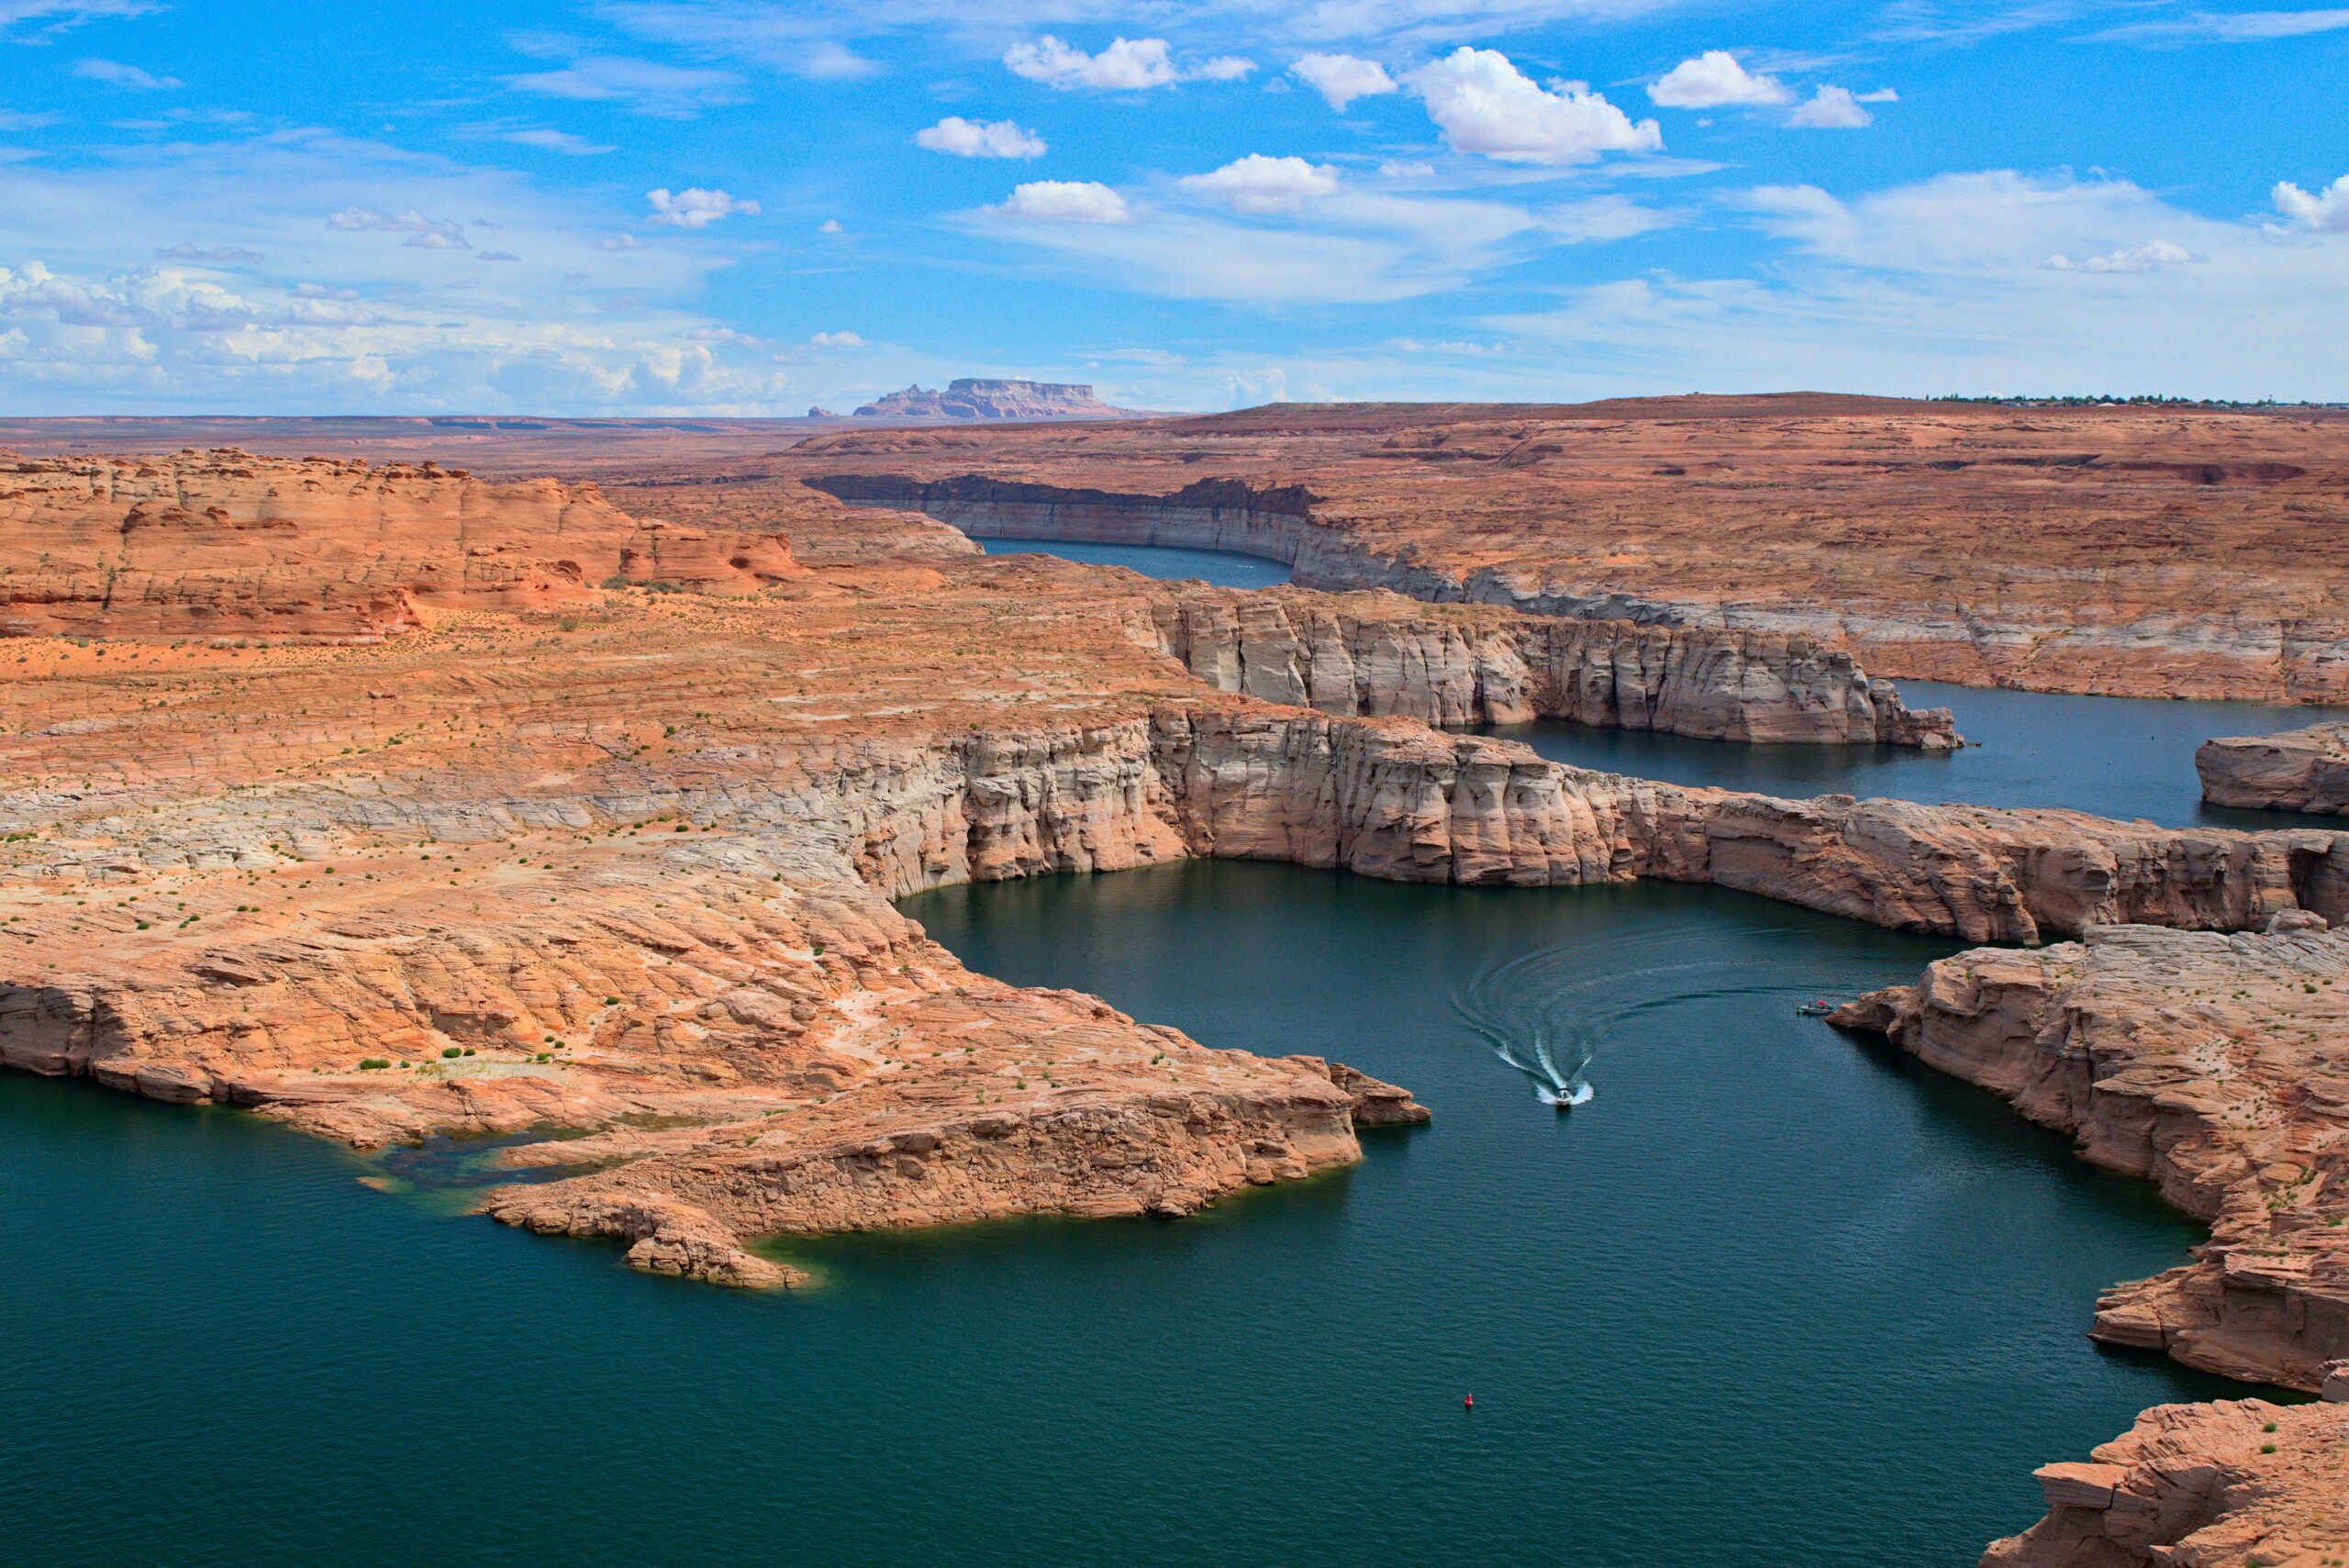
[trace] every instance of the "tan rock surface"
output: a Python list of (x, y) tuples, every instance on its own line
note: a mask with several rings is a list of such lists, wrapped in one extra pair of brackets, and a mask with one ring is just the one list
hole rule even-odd
[(2037, 951), (1979, 948), (1932, 965), (1919, 985), (1875, 993), (1836, 1014), (1839, 1026), (1877, 1030), (1929, 1064), (1998, 1093), (2032, 1119), (2072, 1134), (2088, 1161), (2156, 1182), (2166, 1198), (2213, 1226), (2193, 1262), (2112, 1292), (2098, 1306), (2097, 1337), (2159, 1350), (2206, 1370), (2317, 1391), (2329, 1363), (2349, 1355), (2349, 933), (2326, 931), (2305, 914), (2279, 916), (2271, 933), (2222, 935), (2114, 925)]
[(149, 459), (30, 459), (0, 466), (0, 635), (370, 637), (401, 633), (451, 609), (537, 609), (587, 601), (595, 584), (615, 578), (714, 592), (751, 592), (796, 573), (786, 544), (772, 531), (712, 534), (634, 518), (609, 506), (593, 485), (568, 487), (553, 480), (490, 484), (459, 470), (322, 459), (288, 462), (225, 449)]
[(1045, 428), (838, 432), (809, 439), (771, 464), (872, 502), (921, 507), (978, 533), (1211, 546), (1288, 560), (1307, 587), (1387, 586), (1422, 599), (1491, 602), (1554, 614), (1802, 633), (1887, 676), (2132, 695), (2335, 701), (2349, 694), (2349, 416), (2328, 410), (2017, 408), (1801, 395), (1631, 401), (1568, 406), (1282, 406), (1201, 418)]
[(2254, 737), (2212, 739), (2199, 749), (2195, 760), (2205, 800), (2220, 806), (2290, 810), (2321, 814), (2349, 814), (2349, 725), (2319, 724), (2298, 730)]
[[(1292, 594), (1249, 600), (1036, 559), (977, 559), (925, 518), (841, 509), (800, 485), (746, 517), (740, 486), (642, 485), (676, 502), (658, 527), (577, 489), (212, 454), (17, 471), (10, 517), (93, 569), (139, 506), (159, 501), (189, 570), (125, 598), (72, 591), (16, 599), (106, 635), (0, 642), (0, 1061), (172, 1100), (217, 1099), (363, 1145), (441, 1130), (574, 1133), (514, 1146), (488, 1211), (535, 1230), (623, 1238), (638, 1267), (752, 1285), (790, 1280), (759, 1237), (1026, 1212), (1172, 1213), (1355, 1157), (1354, 1126), (1424, 1119), (1407, 1094), (1330, 1062), (1211, 1050), (1073, 993), (1014, 989), (966, 972), (885, 899), (946, 883), (1219, 855), (1279, 858), (1395, 878), (1484, 884), (1706, 879), (1904, 929), (2029, 942), (2122, 919), (2239, 931), (2303, 910), (2349, 915), (2349, 857), (2333, 833), (2175, 830), (2076, 816), (1696, 791), (1558, 767), (1509, 742), (1432, 732), (1421, 722), (1556, 700), (1612, 704), (1617, 719), (1794, 728), (1876, 740), (1901, 711), (1846, 661), (1760, 632), (1709, 642), (1594, 628), (1532, 628), (1514, 612)], [(2261, 938), (2097, 932), (2084, 947), (1992, 957), (2023, 1045), (1982, 1051), (1984, 1082), (2022, 1062), (2037, 1075), (2010, 1092), (2211, 1207), (2214, 1243), (2194, 1264), (2107, 1303), (2106, 1332), (2157, 1332), (2176, 1354), (2315, 1385), (2339, 1337), (2330, 1022), (2335, 937), (2296, 931)], [(2267, 999), (2322, 957), (2292, 1025), (2174, 993), (2202, 964)], [(2072, 1006), (2095, 956), (2159, 940), (2192, 956), (2090, 990), (2116, 1024)], [(546, 596), (518, 574), (468, 577), (476, 547), (541, 560), (576, 564)], [(230, 606), (270, 646), (178, 632), (197, 605)], [(2201, 1051), (2207, 1028), (2230, 1072), (2182, 1077), (2141, 1039)], [(287, 473), (318, 481), (317, 506), (282, 506)]]
[(2131, 1568), (2148, 1563), (2175, 1568), (2320, 1568), (2349, 1555), (2349, 1405), (2327, 1404), (2289, 1407), (2247, 1400), (2157, 1407), (2141, 1415), (2132, 1431), (2094, 1450), (2094, 1462), (2053, 1463), (2039, 1470), (2050, 1510), (2047, 1518), (2022, 1535), (1995, 1542), (1981, 1561), (1985, 1568)]

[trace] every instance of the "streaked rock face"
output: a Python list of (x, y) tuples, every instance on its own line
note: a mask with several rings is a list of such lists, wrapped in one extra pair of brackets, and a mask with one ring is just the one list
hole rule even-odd
[(1425, 601), (1496, 604), (1543, 615), (1803, 635), (1881, 675), (2062, 691), (2314, 702), (2349, 700), (2349, 419), (2306, 411), (1995, 408), (1854, 397), (1633, 399), (1574, 406), (1276, 406), (1229, 415), (1089, 427), (852, 432), (818, 437), (781, 464), (845, 496), (924, 510), (979, 534), (1232, 548), (1291, 562), (1302, 587), (1390, 588)]
[(1251, 594), (1178, 593), (1152, 609), (1157, 645), (1216, 688), (1343, 716), (1405, 716), (1438, 725), (1512, 724), (1547, 717), (1602, 728), (1655, 731), (1726, 740), (1897, 745), (1944, 751), (1960, 743), (1947, 710), (1911, 713), (1888, 682), (1873, 681), (1846, 655), (1828, 651), (1804, 637), (1615, 621), (1564, 620), (1474, 607), (1432, 608), (1386, 592), (1329, 595), (1275, 590)]
[(715, 593), (751, 593), (798, 572), (784, 539), (770, 531), (713, 533), (635, 519), (607, 504), (594, 485), (567, 486), (551, 479), (492, 484), (460, 470), (316, 458), (295, 462), (223, 449), (149, 459), (60, 458), (0, 464), (0, 634), (351, 639), (397, 635), (450, 611), (542, 609), (592, 601), (597, 586), (614, 579)]
[(1840, 1026), (1875, 1029), (1930, 1064), (2000, 1094), (2032, 1119), (2074, 1134), (2084, 1158), (2157, 1183), (2168, 1200), (2212, 1224), (2212, 1238), (2191, 1263), (2114, 1290), (2098, 1307), (2097, 1337), (2159, 1350), (2209, 1371), (2317, 1391), (2332, 1363), (2349, 1356), (2349, 939), (2301, 912), (2277, 917), (2270, 933), (2224, 935), (2116, 925), (2089, 930), (2083, 940), (2031, 951), (1977, 949), (1931, 966), (1920, 984), (1876, 993), (1835, 1015)]
[(2321, 1564), (2335, 1561), (2349, 1545), (2349, 1521), (2343, 1520), (2343, 1449), (2349, 1446), (2349, 1404), (2287, 1406), (2249, 1400), (2157, 1407), (2142, 1414), (2131, 1431), (2094, 1451), (2093, 1462), (2052, 1463), (2039, 1470), (2050, 1513), (2026, 1533), (1994, 1543), (1982, 1560), (1985, 1568), (2129, 1568), (2143, 1563), (2175, 1568), (2237, 1568), (2243, 1564)]
[(2298, 730), (2256, 737), (2212, 739), (2199, 749), (2195, 760), (2205, 800), (2216, 805), (2338, 815), (2349, 812), (2349, 725), (2320, 724)]

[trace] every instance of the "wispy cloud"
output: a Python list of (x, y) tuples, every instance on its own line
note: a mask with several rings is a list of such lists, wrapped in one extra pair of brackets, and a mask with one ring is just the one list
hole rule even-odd
[(2349, 298), (2338, 287), (2345, 241), (2319, 234), (2294, 243), (2255, 223), (2202, 219), (2130, 183), (1992, 171), (1937, 177), (1842, 199), (1810, 186), (1759, 187), (1745, 198), (1753, 221), (1784, 243), (1784, 253), (1754, 275), (1706, 278), (1657, 273), (1566, 290), (1557, 309), (1492, 318), (1495, 328), (1541, 340), (1590, 373), (1631, 384), (1749, 391), (1799, 385), (1888, 392), (2013, 392), (2122, 386), (2248, 397), (2337, 395), (2333, 345), (2349, 333)]
[(201, 248), (184, 242), (155, 249), (152, 256), (161, 261), (217, 264), (259, 264), (266, 259), (262, 253), (236, 246)]
[(342, 232), (376, 232), (406, 234), (404, 243), (412, 248), (430, 250), (472, 250), (461, 227), (453, 221), (430, 218), (414, 208), (394, 213), (351, 206), (336, 212), (326, 219), (328, 228)]
[(152, 91), (176, 89), (184, 85), (179, 77), (157, 75), (137, 66), (101, 58), (85, 58), (76, 61), (72, 69), (76, 75), (131, 91)]
[(598, 143), (571, 132), (547, 128), (523, 128), (494, 132), (499, 140), (569, 156), (593, 156), (609, 153), (616, 150), (612, 145)]
[(2100, 40), (2173, 44), (2196, 42), (2250, 43), (2300, 37), (2349, 28), (2349, 7), (2216, 13), (2196, 11), (2181, 17), (2136, 22), (2107, 28), (2092, 36)]
[(132, 18), (162, 10), (161, 0), (0, 0), (0, 38), (16, 37), (45, 41), (71, 29), (94, 21)]
[[(661, 246), (611, 253), (596, 246), (618, 216), (590, 196), (553, 197), (505, 170), (472, 168), (319, 130), (299, 130), (169, 147), (100, 150), (71, 169), (0, 163), (0, 208), (12, 216), (0, 239), (0, 381), (28, 413), (125, 406), (213, 412), (475, 408), (592, 412), (796, 411), (787, 373), (745, 346), (688, 336), (718, 324), (692, 306), (708, 272), (730, 261), (721, 246)], [(495, 214), (501, 251), (520, 259), (450, 277), (452, 252), (388, 242), (436, 232), (437, 214)], [(125, 213), (148, 235), (191, 234), (194, 243), (126, 252)], [(237, 254), (269, 257), (268, 272), (305, 282), (221, 276), (210, 269), (256, 266)], [(361, 216), (334, 228), (321, 217), (355, 210)]]
[(508, 75), (507, 84), (517, 91), (567, 99), (619, 103), (634, 113), (656, 117), (689, 118), (710, 107), (740, 102), (744, 95), (740, 77), (729, 71), (680, 66), (621, 56), (593, 55), (575, 59), (559, 69)]

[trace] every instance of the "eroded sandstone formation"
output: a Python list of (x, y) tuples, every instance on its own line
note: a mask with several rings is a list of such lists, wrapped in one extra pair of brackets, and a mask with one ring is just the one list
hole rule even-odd
[(1343, 716), (1405, 716), (1436, 725), (1516, 724), (1548, 717), (1600, 728), (1656, 731), (1724, 740), (1893, 745), (1944, 751), (1961, 743), (1947, 709), (1910, 712), (1887, 681), (1872, 680), (1848, 658), (1798, 636), (1533, 617), (1475, 606), (1430, 606), (1379, 591), (1336, 595), (1278, 589), (1259, 593), (1176, 593), (1152, 606), (1151, 634), (1160, 648), (1216, 688)]
[[(2266, 932), (2225, 935), (2121, 925), (2090, 929), (2081, 940), (2031, 951), (1978, 948), (1932, 965), (1919, 984), (1868, 995), (1832, 1016), (1838, 1027), (1880, 1033), (1929, 1064), (1999, 1094), (2032, 1119), (2070, 1134), (2087, 1161), (2157, 1183), (2166, 1199), (2211, 1224), (2211, 1236), (2187, 1264), (2110, 1291), (2096, 1307), (2095, 1338), (2166, 1353), (2199, 1368), (2349, 1400), (2349, 938), (2305, 911), (2278, 915)], [(1985, 1568), (2131, 1568), (2143, 1564), (2322, 1563), (2349, 1541), (2349, 1403), (2285, 1407), (2256, 1400), (2155, 1408), (2087, 1463), (2054, 1463), (2040, 1471), (2050, 1513), (2027, 1533), (1992, 1545)]]
[[(1787, 639), (1528, 625), (1504, 609), (1194, 592), (1040, 558), (984, 560), (908, 513), (843, 513), (812, 493), (761, 519), (680, 485), (662, 527), (559, 485), (480, 490), (465, 476), (209, 455), (10, 474), (12, 516), (91, 550), (150, 500), (98, 487), (173, 484), (188, 561), (216, 560), (209, 593), (39, 599), (98, 636), (17, 638), (0, 679), (0, 1061), (168, 1099), (229, 1102), (362, 1145), (447, 1131), (564, 1133), (505, 1149), (489, 1213), (541, 1231), (621, 1238), (638, 1267), (751, 1285), (792, 1278), (761, 1237), (1017, 1213), (1169, 1214), (1353, 1158), (1356, 1127), (1423, 1119), (1407, 1093), (1330, 1062), (1210, 1050), (1076, 994), (1012, 988), (968, 973), (885, 899), (960, 881), (1129, 867), (1199, 855), (1275, 858), (1417, 882), (1564, 885), (1646, 876), (1719, 883), (1901, 929), (2024, 943), (2088, 932), (2081, 946), (1970, 956), (1997, 1006), (1871, 1003), (1870, 1021), (1934, 1046), (1987, 1082), (2206, 1206), (2214, 1240), (2190, 1265), (2109, 1299), (2099, 1331), (2305, 1386), (2340, 1335), (2332, 997), (2336, 937), (2269, 923), (2349, 915), (2344, 836), (2304, 829), (2252, 834), (1833, 796), (1793, 802), (1564, 769), (1518, 744), (1428, 728), (1554, 700), (1627, 720), (1873, 740), (1931, 730), (1844, 660)], [(556, 595), (415, 588), (417, 575), (482, 548), (576, 565)], [(241, 593), (269, 645), (156, 631)], [(261, 506), (290, 473), (320, 485), (293, 516)], [(368, 619), (342, 571), (398, 590)]]
[(590, 601), (597, 585), (615, 579), (710, 592), (751, 593), (798, 571), (783, 539), (769, 530), (715, 534), (635, 518), (609, 506), (593, 485), (567, 486), (551, 479), (492, 484), (460, 470), (316, 458), (292, 462), (221, 449), (149, 459), (47, 459), (0, 464), (0, 635), (376, 637), (409, 631), (436, 615), (460, 609), (540, 609)]
[(2219, 806), (2290, 810), (2321, 814), (2349, 814), (2349, 725), (2319, 724), (2298, 730), (2254, 737), (2212, 739), (2199, 749), (2195, 760), (2205, 800)]
[(2018, 408), (1801, 395), (1632, 400), (1570, 406), (1275, 406), (1228, 415), (1113, 426), (832, 433), (807, 440), (774, 465), (859, 502), (918, 507), (976, 534), (1208, 546), (1287, 561), (1305, 587), (1387, 587), (1427, 601), (1492, 603), (1542, 614), (1802, 634), (1887, 676), (2123, 695), (2340, 701), (2349, 691), (2349, 417), (2334, 410)]
[(2268, 933), (2223, 935), (2118, 925), (2089, 929), (2082, 940), (2032, 951), (1980, 948), (1933, 964), (1918, 985), (1875, 993), (1835, 1015), (1838, 1025), (1880, 1032), (1929, 1064), (1998, 1093), (2030, 1118), (2071, 1134), (2088, 1161), (2156, 1182), (2166, 1198), (2212, 1225), (2212, 1237), (2189, 1263), (2112, 1292), (2099, 1305), (2095, 1332), (2102, 1340), (2165, 1351), (2178, 1360), (2232, 1376), (2317, 1390), (2328, 1363), (2349, 1357), (2349, 938), (2305, 912), (2278, 916)]
[(2254, 1563), (2275, 1568), (2321, 1568), (2349, 1555), (2349, 1512), (2344, 1512), (2343, 1476), (2349, 1473), (2349, 1403), (2289, 1406), (2248, 1400), (2156, 1407), (2140, 1416), (2132, 1430), (2094, 1451), (2093, 1462), (2052, 1463), (2039, 1470), (2049, 1515), (2026, 1533), (1994, 1543), (1982, 1560), (1984, 1568), (2239, 1568)]

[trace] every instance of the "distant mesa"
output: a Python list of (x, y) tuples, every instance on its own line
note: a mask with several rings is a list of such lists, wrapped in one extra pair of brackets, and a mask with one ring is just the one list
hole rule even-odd
[(818, 405), (808, 407), (807, 417), (813, 419), (832, 419), (841, 417), (838, 414)]
[(858, 407), (857, 417), (939, 418), (963, 420), (1036, 420), (1126, 417), (1135, 412), (1099, 401), (1091, 384), (1045, 383), (1027, 380), (956, 378), (941, 392), (924, 389), (916, 384)]

